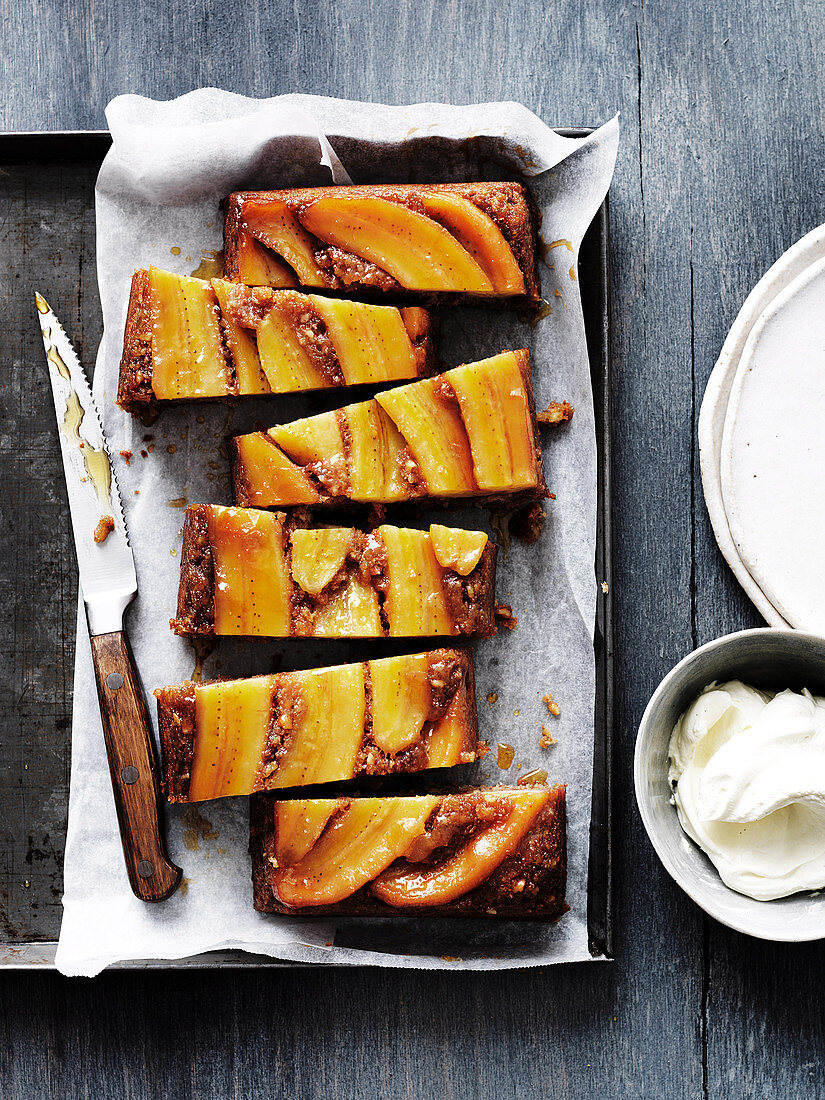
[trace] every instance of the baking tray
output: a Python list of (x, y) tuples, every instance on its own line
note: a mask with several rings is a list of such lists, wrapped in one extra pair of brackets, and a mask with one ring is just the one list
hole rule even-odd
[[(64, 481), (40, 337), (32, 305), (35, 288), (53, 302), (88, 371), (103, 330), (97, 293), (95, 257), (94, 183), (111, 139), (107, 131), (0, 133), (0, 345), (4, 352), (4, 385), (0, 388), (2, 501), (0, 505), (0, 623), (7, 646), (0, 677), (0, 803), (4, 808), (0, 828), (0, 966), (8, 968), (52, 968), (61, 914), (62, 858), (66, 832), (77, 581)], [(612, 611), (608, 203), (604, 201), (581, 247), (579, 274), (595, 404), (598, 457), (598, 504), (595, 573), (599, 584), (595, 631), (596, 673), (593, 794), (588, 885), (588, 935), (593, 956), (612, 956), (612, 813), (613, 628)], [(298, 965), (235, 951), (221, 951), (188, 959), (117, 964), (115, 968), (283, 966)], [(563, 136), (584, 136), (589, 128), (559, 128)]]

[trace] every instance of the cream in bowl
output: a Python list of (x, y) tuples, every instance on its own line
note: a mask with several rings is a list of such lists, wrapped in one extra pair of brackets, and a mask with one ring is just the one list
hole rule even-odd
[(765, 692), (733, 680), (707, 686), (683, 713), (674, 727), (668, 746), (670, 784), (682, 829), (708, 856), (729, 888), (762, 902), (825, 887), (825, 699), (803, 691)]

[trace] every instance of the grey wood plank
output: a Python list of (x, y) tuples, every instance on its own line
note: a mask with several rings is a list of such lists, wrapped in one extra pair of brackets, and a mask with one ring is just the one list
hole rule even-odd
[[(818, 166), (802, 151), (823, 132), (825, 113), (819, 78), (823, 60), (823, 13), (821, 5), (796, 1), (785, 6), (782, 32), (769, 2), (692, 12), (693, 30), (682, 68), (687, 78), (680, 99), (692, 108), (696, 130), (713, 130), (727, 139), (694, 147), (692, 246), (694, 281), (693, 306), (695, 421), (707, 379), (727, 331), (751, 287), (787, 247), (825, 219)], [(821, 1058), (825, 1045), (821, 1013), (811, 1011), (823, 979), (822, 947), (762, 944), (706, 920), (707, 1095), (731, 1097), (780, 1097), (821, 1095)], [(695, 622), (698, 643), (729, 631), (764, 624), (738, 587), (715, 545), (701, 493), (698, 457), (694, 446), (695, 543)], [(727, 95), (712, 94), (724, 86)]]

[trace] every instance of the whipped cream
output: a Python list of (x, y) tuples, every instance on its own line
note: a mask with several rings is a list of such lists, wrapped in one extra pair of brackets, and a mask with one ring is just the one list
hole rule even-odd
[(825, 698), (787, 690), (775, 694), (759, 691), (738, 681), (709, 685), (678, 720), (669, 742), (669, 777), (682, 828), (709, 856), (724, 882), (732, 889), (758, 900), (769, 900), (825, 887)]

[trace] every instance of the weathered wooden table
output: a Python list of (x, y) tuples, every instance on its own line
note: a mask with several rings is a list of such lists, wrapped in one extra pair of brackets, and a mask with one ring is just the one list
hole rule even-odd
[[(244, 4), (241, 0), (40, 5), (0, 0), (3, 129), (100, 128), (107, 99), (129, 89), (165, 99), (205, 83), (259, 95), (301, 91), (394, 102), (520, 100), (551, 124), (595, 124), (622, 110), (623, 141), (611, 197), (613, 302), (616, 662), (616, 962), (498, 975), (293, 971), (109, 973), (91, 983), (44, 973), (6, 973), (0, 980), (0, 1093), (4, 1098), (97, 1097), (795, 1097), (824, 1095), (822, 994), (825, 972), (821, 946), (775, 946), (748, 940), (706, 919), (667, 879), (643, 833), (632, 796), (631, 759), (637, 720), (658, 679), (699, 642), (758, 621), (717, 552), (702, 500), (694, 431), (703, 388), (728, 326), (752, 284), (789, 244), (825, 219), (822, 167), (825, 142), (825, 10), (820, 0), (689, 4), (483, 0), (443, 3), (378, 0)], [(42, 364), (23, 364), (11, 338), (0, 350), (4, 363), (0, 396), (3, 518), (0, 553), (4, 649), (0, 722), (16, 732), (20, 748), (2, 763), (11, 788), (25, 801), (24, 746), (47, 754), (64, 736), (69, 719), (74, 619), (74, 569), (51, 436), (24, 375)], [(5, 315), (27, 316), (31, 287), (21, 287), (12, 266), (0, 272)], [(0, 891), (22, 890), (27, 871), (0, 856)], [(30, 820), (31, 863), (50, 858), (38, 821)], [(67, 317), (75, 337), (89, 341), (98, 319)]]

